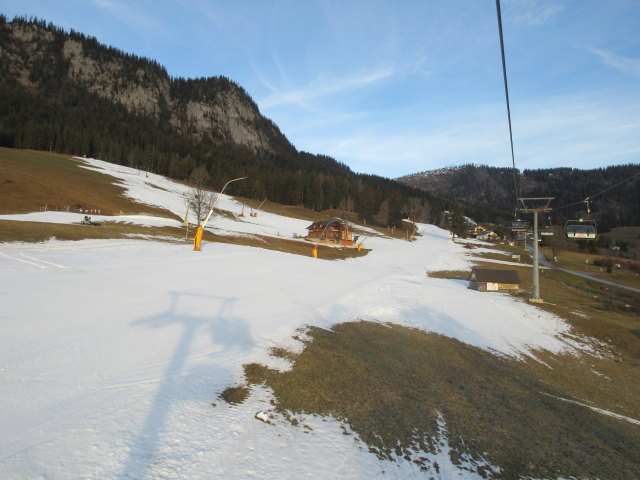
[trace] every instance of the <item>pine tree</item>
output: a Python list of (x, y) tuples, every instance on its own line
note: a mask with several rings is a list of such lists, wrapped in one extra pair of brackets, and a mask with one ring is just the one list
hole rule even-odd
[(452, 234), (461, 238), (466, 238), (467, 224), (464, 215), (462, 206), (460, 202), (456, 200), (454, 200), (451, 205), (449, 212), (449, 228)]

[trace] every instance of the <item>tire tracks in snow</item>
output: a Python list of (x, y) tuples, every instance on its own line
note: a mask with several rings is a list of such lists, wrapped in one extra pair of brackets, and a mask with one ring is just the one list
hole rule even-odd
[(10, 255), (0, 251), (0, 256), (19, 262), (33, 266), (37, 268), (45, 269), (52, 268), (64, 269), (68, 267), (52, 262), (45, 260), (39, 259), (32, 256), (27, 255), (22, 252), (18, 252), (19, 257)]

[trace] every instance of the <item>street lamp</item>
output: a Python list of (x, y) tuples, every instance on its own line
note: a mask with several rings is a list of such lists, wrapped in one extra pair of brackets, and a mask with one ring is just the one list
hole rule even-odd
[(240, 177), (228, 181), (223, 187), (220, 193), (216, 197), (215, 201), (211, 207), (209, 212), (203, 223), (197, 227), (196, 233), (194, 239), (194, 251), (200, 251), (200, 249), (204, 228), (208, 222), (212, 214), (216, 204), (218, 200), (228, 185), (233, 182), (242, 180), (248, 177)]

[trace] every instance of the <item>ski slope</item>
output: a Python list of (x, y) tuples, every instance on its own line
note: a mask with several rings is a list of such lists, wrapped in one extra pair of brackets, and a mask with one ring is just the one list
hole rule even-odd
[[(0, 243), (0, 478), (7, 479), (199, 479), (406, 478), (425, 475), (412, 462), (401, 459), (396, 462), (380, 461), (353, 435), (344, 435), (337, 420), (314, 417), (304, 418), (311, 430), (293, 426), (273, 414), (269, 425), (255, 419), (256, 411), (271, 411), (269, 391), (256, 387), (244, 405), (230, 406), (216, 397), (225, 388), (243, 382), (242, 365), (253, 361), (287, 369), (285, 362), (268, 356), (271, 346), (300, 350), (301, 344), (291, 338), (307, 325), (329, 327), (334, 323), (358, 320), (392, 322), (446, 335), (498, 354), (522, 357), (539, 348), (557, 352), (583, 347), (568, 340), (569, 328), (561, 319), (505, 295), (485, 294), (466, 289), (466, 282), (429, 278), (427, 271), (468, 269), (471, 263), (462, 246), (451, 242), (448, 232), (424, 224), (425, 236), (411, 243), (374, 235), (366, 241), (372, 251), (365, 257), (333, 262), (255, 248), (204, 242), (202, 252), (193, 252), (190, 245), (133, 240), (48, 241), (40, 244)], [(184, 186), (157, 175), (142, 176), (134, 169), (89, 159), (89, 167), (120, 178), (130, 197), (184, 216)], [(309, 222), (261, 212), (258, 216), (236, 219), (214, 216), (209, 229), (226, 234), (256, 234), (289, 237), (304, 233)], [(437, 478), (480, 478), (478, 474), (452, 464), (447, 454), (446, 425), (441, 425), (441, 452), (435, 457), (441, 473), (429, 472)], [(39, 212), (34, 214), (5, 216), (0, 219), (67, 222), (80, 221), (77, 213)], [(179, 225), (176, 220), (135, 216), (126, 220), (152, 225)], [(230, 197), (222, 196), (217, 207), (237, 214), (242, 206)]]

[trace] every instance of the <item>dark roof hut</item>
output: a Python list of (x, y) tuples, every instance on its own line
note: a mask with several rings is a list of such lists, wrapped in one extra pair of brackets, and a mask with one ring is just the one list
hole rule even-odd
[(520, 282), (518, 272), (514, 270), (488, 269), (473, 268), (469, 277), (469, 288), (480, 291), (507, 291), (518, 290)]

